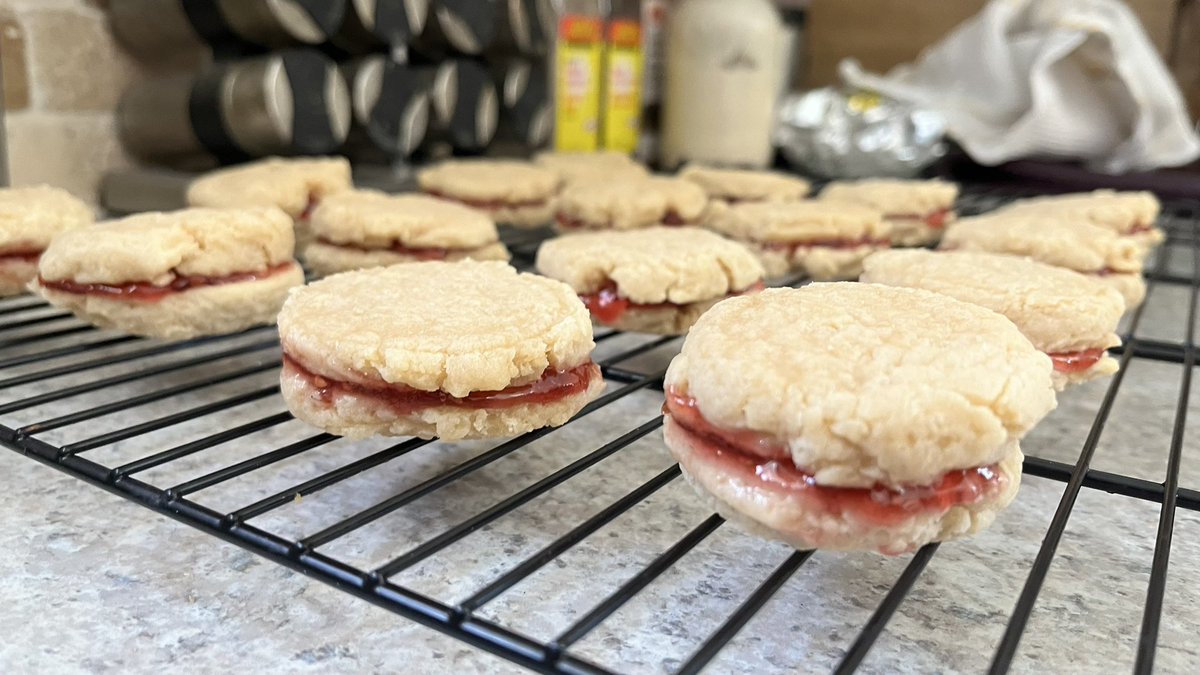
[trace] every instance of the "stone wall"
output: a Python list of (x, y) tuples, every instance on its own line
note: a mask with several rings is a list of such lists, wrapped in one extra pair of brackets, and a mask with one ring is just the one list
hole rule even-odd
[(13, 185), (44, 183), (58, 185), (93, 203), (104, 171), (131, 163), (116, 139), (114, 110), (122, 92), (128, 83), (167, 70), (198, 66), (204, 56), (197, 54), (175, 55), (170, 64), (153, 66), (136, 62), (115, 43), (105, 21), (105, 0), (0, 0), (0, 62), (3, 66), (5, 132), (7, 138), (9, 175)]

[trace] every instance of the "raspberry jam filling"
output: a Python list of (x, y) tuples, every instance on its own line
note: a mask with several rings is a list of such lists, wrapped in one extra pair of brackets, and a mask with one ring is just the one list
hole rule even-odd
[[(594, 318), (602, 324), (610, 325), (617, 322), (629, 311), (640, 311), (670, 309), (677, 309), (686, 306), (668, 302), (647, 304), (635, 303), (626, 298), (619, 296), (616, 284), (610, 281), (597, 292), (579, 296)], [(758, 292), (763, 289), (763, 283), (759, 281), (745, 289), (727, 294), (726, 298)]]
[(305, 207), (299, 216), (299, 220), (304, 221), (309, 221), (313, 213), (319, 205), (320, 201), (319, 197), (315, 194), (310, 193)]
[(595, 380), (601, 376), (599, 367), (590, 361), (565, 371), (547, 371), (537, 380), (529, 384), (512, 386), (498, 391), (474, 391), (463, 397), (455, 397), (443, 391), (425, 391), (398, 384), (379, 382), (371, 384), (333, 380), (317, 374), (307, 369), (285, 351), (283, 357), (285, 376), (289, 371), (304, 379), (314, 391), (313, 397), (322, 402), (332, 404), (339, 396), (368, 397), (384, 402), (400, 414), (407, 414), (427, 408), (447, 406), (468, 409), (503, 409), (525, 404), (549, 404), (586, 391)]
[(1103, 347), (1075, 352), (1049, 354), (1055, 371), (1066, 373), (1076, 373), (1083, 372), (1091, 368), (1106, 355), (1106, 351)]
[(924, 214), (889, 214), (884, 217), (888, 220), (918, 220), (923, 222), (927, 226), (934, 229), (943, 229), (951, 217), (951, 213), (950, 209), (940, 209)]
[(459, 203), (480, 210), (491, 211), (506, 208), (532, 208), (545, 206), (548, 201), (544, 199), (536, 200), (520, 200), (514, 201), (499, 199), (492, 199), (488, 200), (460, 198), (435, 190), (425, 190), (426, 194), (436, 198)]
[(161, 286), (145, 282), (135, 282), (123, 284), (82, 283), (69, 280), (48, 281), (39, 276), (38, 282), (42, 287), (61, 292), (107, 297), (138, 302), (156, 302), (170, 295), (199, 288), (259, 280), (267, 278), (291, 269), (295, 263), (289, 261), (260, 271), (239, 273), (217, 277), (199, 275), (177, 276), (167, 285)]
[(370, 247), (337, 242), (322, 237), (317, 239), (319, 243), (329, 246), (357, 251), (365, 253), (387, 251), (416, 258), (423, 261), (444, 260), (447, 256), (449, 249), (443, 248), (420, 248), (408, 247), (399, 242), (395, 242), (389, 247)]
[(1127, 231), (1125, 235), (1136, 235), (1151, 232), (1154, 228), (1153, 224), (1137, 223)]
[(695, 224), (695, 221), (689, 220), (685, 218), (674, 209), (667, 211), (660, 223), (665, 226), (687, 226)]
[[(600, 229), (608, 228), (608, 224), (598, 224), (590, 223), (578, 218), (573, 217), (559, 211), (555, 216), (555, 221), (563, 230)], [(675, 211), (671, 209), (663, 218), (660, 224), (664, 226), (687, 226), (696, 225), (695, 221), (685, 219)]]
[(820, 239), (804, 241), (782, 242), (762, 242), (758, 245), (767, 250), (785, 252), (790, 256), (799, 250), (815, 248), (827, 248), (841, 250), (848, 250), (867, 246), (872, 247), (886, 248), (890, 247), (890, 240), (867, 237), (856, 239)]
[(0, 262), (11, 261), (16, 261), (37, 262), (44, 250), (31, 247), (12, 247), (10, 248), (0, 248)]
[(944, 512), (954, 506), (974, 504), (998, 492), (1006, 482), (997, 465), (950, 471), (931, 485), (893, 487), (878, 484), (869, 488), (832, 487), (819, 485), (811, 474), (795, 466), (786, 447), (769, 436), (752, 431), (722, 429), (711, 424), (702, 416), (693, 398), (668, 389), (664, 411), (680, 429), (687, 434), (694, 448), (704, 454), (703, 461), (718, 466), (722, 472), (747, 484), (759, 484), (785, 498), (802, 500), (807, 509), (820, 509), (829, 514), (852, 516), (857, 520), (880, 526), (896, 525), (915, 515)]

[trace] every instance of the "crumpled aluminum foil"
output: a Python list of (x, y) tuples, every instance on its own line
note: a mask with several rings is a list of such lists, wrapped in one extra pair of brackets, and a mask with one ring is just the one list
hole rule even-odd
[(781, 101), (775, 142), (790, 163), (801, 170), (827, 178), (912, 177), (946, 153), (945, 122), (941, 115), (870, 91), (852, 89), (822, 88), (787, 96)]

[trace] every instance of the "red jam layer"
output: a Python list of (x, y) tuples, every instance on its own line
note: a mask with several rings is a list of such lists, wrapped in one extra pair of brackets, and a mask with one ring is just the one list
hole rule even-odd
[(389, 247), (374, 248), (343, 243), (335, 242), (325, 238), (318, 238), (318, 242), (329, 246), (353, 250), (366, 253), (382, 251), (387, 251), (416, 258), (423, 261), (444, 260), (447, 256), (449, 250), (445, 248), (416, 248), (408, 247), (396, 241)]
[(919, 214), (889, 214), (884, 218), (894, 220), (919, 220), (923, 221), (925, 225), (931, 228), (938, 229), (944, 228), (950, 217), (951, 209), (941, 209), (923, 215)]
[[(608, 224), (593, 224), (567, 215), (563, 213), (557, 213), (555, 217), (556, 223), (563, 229), (568, 230), (591, 229), (606, 229)], [(664, 217), (660, 224), (664, 226), (691, 226), (696, 224), (696, 222), (687, 220), (674, 211), (669, 211)]]
[(283, 356), (284, 368), (294, 372), (304, 379), (315, 392), (314, 397), (324, 403), (333, 403), (338, 396), (368, 397), (385, 402), (401, 415), (428, 408), (448, 406), (469, 409), (503, 409), (525, 404), (549, 404), (586, 391), (594, 380), (602, 376), (599, 367), (589, 361), (567, 371), (546, 371), (539, 380), (528, 384), (515, 386), (495, 391), (476, 391), (460, 398), (441, 391), (425, 391), (403, 385), (386, 383), (368, 384), (332, 380), (310, 371), (285, 352)]
[(163, 287), (146, 282), (139, 282), (117, 285), (94, 283), (81, 283), (70, 280), (48, 281), (39, 276), (38, 283), (45, 288), (61, 292), (100, 296), (147, 303), (157, 302), (170, 295), (199, 288), (264, 279), (291, 269), (294, 263), (289, 261), (262, 271), (239, 273), (218, 277), (197, 275), (179, 276)]
[(545, 206), (548, 201), (544, 199), (538, 200), (510, 201), (500, 199), (484, 200), (459, 198), (437, 190), (425, 190), (427, 195), (441, 199), (456, 202), (474, 208), (487, 211), (505, 208), (532, 208)]
[(308, 200), (304, 209), (299, 216), (299, 220), (304, 221), (308, 221), (311, 217), (313, 213), (319, 205), (320, 199), (314, 194), (310, 194)]
[(1136, 224), (1126, 232), (1126, 235), (1136, 235), (1146, 233), (1152, 231), (1155, 227), (1151, 224), (1138, 223)]
[(1076, 373), (1083, 372), (1091, 368), (1105, 356), (1106, 350), (1102, 348), (1096, 348), (1077, 352), (1048, 354), (1053, 362), (1054, 369), (1059, 372), (1068, 373)]
[(794, 254), (797, 250), (815, 248), (829, 248), (841, 250), (845, 250), (868, 246), (886, 248), (890, 246), (890, 240), (865, 237), (858, 239), (825, 239), (788, 242), (768, 242), (760, 243), (761, 247), (769, 250), (786, 252), (789, 256)]
[(664, 410), (680, 428), (690, 436), (694, 448), (708, 455), (707, 461), (720, 464), (724, 472), (749, 484), (756, 482), (788, 498), (804, 500), (806, 508), (819, 508), (831, 515), (849, 515), (858, 521), (880, 526), (896, 525), (918, 514), (944, 512), (952, 507), (977, 503), (1000, 489), (1006, 479), (1000, 473), (997, 465), (950, 471), (932, 485), (893, 487), (878, 485), (868, 488), (820, 486), (811, 474), (795, 466), (785, 448), (765, 435), (750, 431), (721, 429), (707, 422), (697, 409), (694, 399), (668, 389)]
[(18, 261), (37, 262), (43, 251), (42, 249), (28, 248), (14, 248), (8, 249), (0, 249), (0, 262), (9, 261)]
[[(678, 309), (684, 305), (666, 302), (662, 303), (642, 304), (632, 302), (626, 298), (620, 297), (615, 283), (610, 282), (595, 293), (582, 295), (580, 297), (595, 319), (603, 324), (610, 325), (620, 320), (628, 311), (670, 309)], [(726, 298), (758, 292), (764, 288), (761, 281), (743, 290), (728, 294)]]

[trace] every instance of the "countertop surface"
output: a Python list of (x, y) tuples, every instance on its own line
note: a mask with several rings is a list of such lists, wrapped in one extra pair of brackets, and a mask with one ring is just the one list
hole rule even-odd
[[(240, 667), (271, 672), (520, 672), (509, 663), (6, 450), (0, 453), (0, 598), (0, 672), (224, 672)], [(1159, 505), (1085, 488), (1081, 492), (1013, 664), (1014, 672), (1124, 672), (1133, 667), (1155, 540)], [(1065, 486), (1060, 482), (1026, 476), (1016, 502), (980, 537), (942, 545), (865, 660), (862, 672), (982, 672), (990, 661)], [(726, 523), (573, 647), (572, 654), (618, 671), (657, 673), (675, 670), (793, 551), (752, 537)], [(808, 559), (711, 663), (710, 673), (824, 672), (836, 665), (911, 558), (818, 552)], [(452, 606), (671, 465), (656, 429), (619, 451), (396, 575), (392, 580)], [(551, 639), (710, 515), (681, 478), (676, 478), (479, 610), (479, 615), (537, 640)], [(392, 559), (657, 416), (662, 393), (641, 389), (327, 545), (319, 550), (367, 570)], [(1097, 446), (1092, 467), (1160, 483), (1165, 474), (1183, 367), (1139, 358), (1131, 362)], [(253, 524), (291, 538), (309, 535), (487, 450), (495, 444), (436, 442), (252, 520)], [(1177, 516), (1156, 665), (1159, 672), (1193, 672), (1200, 661), (1200, 516), (1181, 508)], [(234, 509), (386, 447), (395, 441), (348, 442), (340, 439), (190, 496), (217, 511)], [(281, 401), (271, 396), (91, 450), (86, 456), (112, 466), (283, 410)], [(221, 361), (2, 415), (0, 422), (14, 426), (235, 369), (273, 363), (278, 349), (267, 345)], [(1075, 463), (1109, 384), (1098, 381), (1065, 393), (1057, 409), (1022, 444), (1028, 455)], [(276, 370), (266, 368), (228, 382), (39, 435), (50, 443), (69, 443), (271, 384)], [(258, 454), (312, 437), (316, 432), (290, 420), (146, 472), (141, 479), (165, 487)], [(60, 378), (0, 390), (1, 403), (101, 377), (271, 338), (269, 330)], [(1136, 336), (1178, 343), (1184, 336), (1187, 287), (1155, 286)], [(1191, 397), (1180, 485), (1200, 489), (1196, 434), (1200, 403)], [(621, 363), (628, 370), (658, 373), (678, 347), (671, 342)], [(600, 361), (648, 341), (630, 334), (602, 341), (596, 355)], [(1170, 270), (1192, 273), (1185, 249), (1168, 260)], [(3, 334), (6, 339), (59, 326), (52, 320)], [(47, 367), (30, 364), (0, 372), (6, 378)], [(121, 342), (101, 353), (120, 354), (145, 344)], [(4, 317), (22, 319), (48, 315), (49, 310), (36, 309)]]

